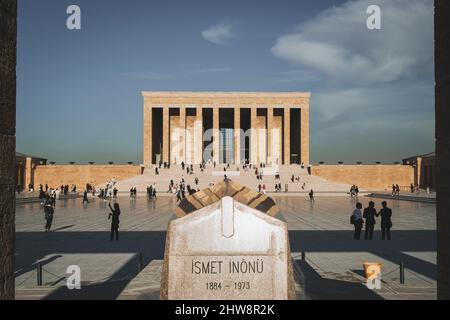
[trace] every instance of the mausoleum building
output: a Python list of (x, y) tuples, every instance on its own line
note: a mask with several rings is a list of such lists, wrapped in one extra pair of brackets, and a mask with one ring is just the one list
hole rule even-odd
[(142, 92), (144, 107), (143, 163), (147, 166), (163, 162), (195, 164), (210, 160), (219, 163), (242, 164), (245, 160), (251, 163), (280, 164), (302, 163), (309, 164), (309, 112), (310, 92)]

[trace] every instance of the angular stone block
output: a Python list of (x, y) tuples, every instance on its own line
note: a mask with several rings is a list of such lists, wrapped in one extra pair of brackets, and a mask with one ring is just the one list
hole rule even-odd
[(225, 196), (218, 201), (170, 222), (167, 234), (163, 270), (161, 282), (161, 299), (221, 299), (225, 300), (244, 299), (269, 300), (274, 299), (295, 299), (295, 286), (290, 248), (286, 223), (245, 205), (229, 196)]

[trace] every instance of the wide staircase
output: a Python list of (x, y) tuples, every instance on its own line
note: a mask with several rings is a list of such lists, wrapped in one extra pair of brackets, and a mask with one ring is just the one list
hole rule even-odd
[[(241, 165), (237, 172), (237, 166), (233, 165), (226, 171), (223, 170), (225, 166), (221, 164), (214, 167), (210, 163), (202, 173), (198, 165), (193, 166), (193, 174), (186, 174), (186, 167), (183, 171), (180, 165), (172, 165), (170, 169), (161, 168), (156, 176), (154, 166), (145, 168), (144, 174), (116, 182), (116, 186), (120, 192), (129, 192), (130, 188), (136, 187), (138, 192), (145, 192), (147, 187), (155, 182), (157, 192), (168, 192), (170, 180), (177, 184), (184, 178), (186, 185), (190, 185), (191, 188), (201, 190), (223, 180), (225, 173), (228, 178), (237, 183), (257, 190), (259, 184), (265, 185), (267, 192), (275, 192), (275, 184), (280, 183), (284, 193), (285, 187), (287, 183), (289, 193), (296, 192), (302, 192), (307, 193), (312, 189), (316, 192), (338, 193), (349, 192), (350, 185), (328, 181), (319, 177), (309, 175), (306, 168), (302, 168), (298, 165), (284, 165), (277, 167), (269, 167), (263, 168), (263, 175), (262, 180), (258, 180), (253, 169), (244, 170)], [(275, 173), (279, 173), (281, 179), (275, 179)], [(295, 180), (291, 181), (292, 174), (295, 178), (300, 177), (299, 181)], [(196, 176), (199, 181), (198, 185), (194, 184)], [(304, 189), (301, 187), (305, 183)]]

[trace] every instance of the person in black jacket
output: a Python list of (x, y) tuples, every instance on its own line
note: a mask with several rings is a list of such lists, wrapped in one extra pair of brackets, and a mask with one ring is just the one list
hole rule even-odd
[(84, 190), (82, 203), (85, 204), (85, 203), (89, 203), (89, 202), (87, 194), (87, 190)]
[(365, 240), (372, 240), (374, 227), (375, 223), (375, 217), (377, 213), (374, 207), (374, 202), (370, 201), (368, 207), (364, 209), (363, 216), (365, 220)]
[(362, 204), (358, 202), (357, 204), (356, 202), (356, 207), (353, 211), (351, 217), (351, 222), (354, 226), (354, 240), (360, 240), (361, 230), (363, 226), (364, 222), (361, 212), (362, 206)]
[(382, 204), (382, 208), (377, 215), (377, 218), (380, 214), (381, 216), (381, 222), (382, 240), (385, 240), (386, 235), (387, 236), (387, 240), (391, 240), (390, 231), (392, 224), (391, 218), (392, 216), (392, 211), (391, 209), (387, 207), (387, 205), (386, 201), (384, 201), (380, 204)]
[(45, 228), (45, 232), (46, 232), (50, 231), (53, 219), (54, 211), (54, 207), (50, 198), (48, 195), (45, 201), (44, 210), (46, 223)]
[(119, 230), (119, 224), (120, 208), (118, 203), (114, 203), (114, 209), (112, 208), (110, 203), (108, 204), (111, 211), (111, 212), (108, 217), (108, 219), (111, 219), (111, 234), (110, 241), (112, 241), (115, 233), (116, 236), (116, 240), (119, 240), (119, 233), (118, 228)]

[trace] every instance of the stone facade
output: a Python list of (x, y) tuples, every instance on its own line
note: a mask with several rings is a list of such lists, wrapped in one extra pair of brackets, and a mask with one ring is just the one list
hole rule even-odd
[(414, 181), (414, 169), (412, 166), (398, 165), (319, 165), (311, 167), (311, 174), (321, 177), (327, 180), (342, 183), (353, 185), (354, 184), (361, 188), (372, 191), (379, 190), (391, 189), (392, 184), (397, 184), (402, 187), (409, 187)]
[[(202, 141), (205, 133), (204, 120), (205, 108), (211, 111), (211, 116), (209, 128), (213, 130), (212, 135), (212, 155), (210, 159), (218, 163), (223, 162), (219, 155), (224, 151), (220, 149), (221, 129), (233, 129), (233, 137), (229, 143), (233, 149), (232, 162), (238, 164), (247, 158), (251, 163), (281, 164), (300, 163), (309, 164), (309, 109), (310, 93), (306, 92), (190, 92), (142, 92), (144, 103), (144, 130), (143, 163), (147, 166), (156, 163), (158, 158), (164, 162), (179, 163), (183, 161), (187, 163), (200, 163), (203, 157), (203, 144), (196, 141)], [(246, 144), (241, 132), (241, 123), (248, 122), (243, 126), (251, 129), (249, 136), (250, 143)], [(161, 150), (152, 150), (152, 138), (162, 141)], [(226, 119), (221, 114), (222, 109), (234, 109), (233, 113), (227, 113)], [(296, 127), (297, 137), (291, 132), (291, 126)], [(245, 117), (243, 109), (247, 109), (249, 113)], [(225, 125), (221, 125), (222, 121), (230, 121)], [(154, 117), (157, 110), (159, 118)]]
[(88, 183), (94, 186), (102, 186), (114, 177), (118, 180), (121, 180), (139, 175), (141, 174), (142, 170), (141, 166), (125, 165), (49, 165), (45, 166), (36, 166), (34, 173), (34, 183), (36, 190), (40, 184), (44, 185), (47, 184), (52, 188), (58, 188), (62, 185), (70, 185), (75, 184), (78, 191), (82, 191)]
[(14, 0), (0, 0), (0, 300), (5, 299), (14, 299), (14, 275), (15, 211), (15, 180), (16, 176), (15, 167), (15, 134), (16, 90), (16, 43), (17, 21), (17, 2)]
[(432, 153), (411, 157), (403, 160), (403, 164), (408, 165), (412, 165), (415, 170), (415, 174), (414, 185), (424, 189), (428, 187), (432, 190), (435, 190), (436, 186), (436, 169), (435, 152)]
[(450, 2), (446, 0), (435, 0), (435, 73), (436, 85), (435, 89), (436, 109), (435, 115), (436, 117), (436, 163), (437, 171), (436, 175), (437, 195), (437, 232), (438, 236), (437, 247), (437, 286), (439, 299), (450, 299), (450, 214), (450, 132), (449, 128), (450, 116)]

